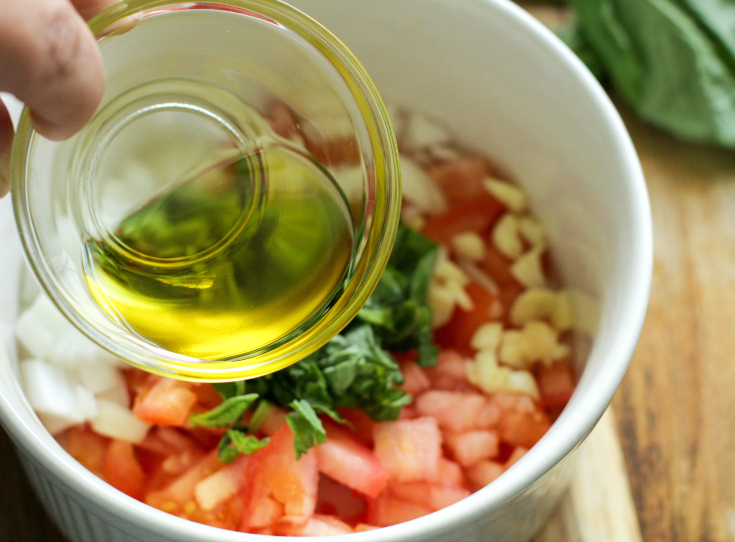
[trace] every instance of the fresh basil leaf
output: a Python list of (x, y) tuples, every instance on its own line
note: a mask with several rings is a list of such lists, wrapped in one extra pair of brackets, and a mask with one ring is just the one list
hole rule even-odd
[(268, 444), (270, 438), (259, 439), (252, 435), (248, 435), (240, 430), (234, 429), (230, 429), (222, 438), (218, 446), (218, 454), (219, 460), (223, 463), (229, 464), (233, 462), (239, 454), (244, 454), (248, 455), (254, 452)]
[(211, 428), (228, 426), (240, 420), (243, 414), (250, 404), (259, 397), (256, 393), (227, 398), (223, 403), (208, 412), (191, 414), (189, 418), (189, 425)]
[(295, 400), (289, 406), (294, 410), (286, 416), (286, 420), (294, 435), (294, 446), (296, 454), (297, 460), (311, 448), (319, 444), (326, 442), (326, 433), (321, 422), (309, 403), (304, 400)]
[(579, 35), (599, 59), (613, 87), (638, 115), (684, 139), (735, 148), (735, 3), (721, 0), (570, 0), (576, 14)]
[(224, 400), (241, 395), (245, 394), (245, 381), (234, 381), (236, 382), (214, 383), (213, 386), (220, 395)]

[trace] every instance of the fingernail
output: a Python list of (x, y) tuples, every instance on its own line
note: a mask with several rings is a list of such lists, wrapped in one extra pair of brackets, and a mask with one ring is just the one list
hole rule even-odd
[(4, 151), (0, 153), (0, 198), (4, 197), (8, 192), (9, 188), (10, 174), (10, 151)]

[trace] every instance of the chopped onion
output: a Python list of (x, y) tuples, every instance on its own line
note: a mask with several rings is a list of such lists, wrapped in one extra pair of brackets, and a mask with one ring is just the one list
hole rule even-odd
[(133, 415), (130, 410), (118, 404), (108, 400), (102, 399), (97, 399), (98, 413), (97, 417), (91, 420), (92, 429), (99, 434), (105, 436), (137, 444), (143, 441), (148, 431), (150, 426)]

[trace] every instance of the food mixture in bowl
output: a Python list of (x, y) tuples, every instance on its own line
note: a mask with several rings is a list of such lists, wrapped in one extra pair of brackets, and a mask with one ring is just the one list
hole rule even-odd
[[(570, 361), (571, 300), (568, 292), (555, 286), (542, 227), (528, 210), (526, 194), (483, 157), (460, 150), (445, 131), (423, 115), (398, 110), (392, 115), (400, 148), (404, 196), (403, 219), (390, 262), (375, 292), (355, 320), (326, 346), (295, 365), (264, 378), (225, 384), (197, 384), (172, 380), (125, 367), (76, 331), (44, 296), (37, 297), (18, 320), (17, 337), (26, 355), (19, 368), (28, 399), (48, 429), (74, 458), (117, 489), (149, 505), (183, 518), (221, 528), (261, 534), (311, 536), (351, 533), (401, 523), (449, 506), (492, 482), (519, 459), (543, 436), (572, 395), (575, 383)], [(297, 116), (278, 103), (270, 115), (274, 130), (293, 141), (305, 141)]]

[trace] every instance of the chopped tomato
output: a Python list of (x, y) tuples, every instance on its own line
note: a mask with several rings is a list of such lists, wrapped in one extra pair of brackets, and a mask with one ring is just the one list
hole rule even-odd
[(496, 199), (488, 194), (483, 194), (475, 198), (455, 204), (449, 210), (442, 214), (431, 218), (427, 221), (422, 229), (422, 233), (431, 239), (441, 244), (448, 245), (454, 236), (461, 233), (472, 232), (485, 236), (498, 218), (504, 211), (503, 205)]
[(362, 410), (354, 408), (344, 408), (339, 410), (340, 415), (353, 426), (355, 435), (365, 444), (372, 446), (373, 442), (373, 429), (376, 423), (369, 415)]
[(423, 417), (409, 420), (400, 420), (376, 424), (374, 429), (375, 455), (392, 480), (403, 481), (435, 480), (439, 472), (439, 461), (442, 455), (441, 445), (442, 439), (437, 422), (433, 417)]
[(433, 511), (429, 507), (409, 502), (392, 496), (385, 492), (376, 499), (371, 501), (368, 512), (368, 523), (381, 527), (393, 525), (415, 519), (427, 515)]
[(416, 407), (419, 413), (424, 416), (431, 416), (444, 429), (456, 432), (466, 431), (475, 427), (477, 417), (487, 401), (487, 397), (479, 393), (467, 393), (439, 390), (430, 390), (421, 395), (416, 401)]
[(119, 440), (112, 440), (108, 446), (102, 467), (102, 473), (105, 480), (111, 485), (122, 492), (138, 500), (142, 499), (146, 481), (146, 476), (135, 456), (134, 448), (131, 443)]
[(214, 449), (198, 461), (182, 474), (161, 489), (149, 491), (145, 496), (144, 502), (154, 507), (178, 516), (189, 502), (193, 502), (195, 487), (199, 482), (223, 466), (218, 459), (218, 450)]
[(332, 536), (352, 533), (353, 529), (346, 523), (333, 516), (315, 514), (304, 523), (298, 523), (290, 521), (282, 521), (277, 524), (274, 530), (274, 534), (282, 536)]
[(210, 511), (214, 509), (222, 503), (237, 494), (243, 486), (245, 481), (244, 477), (245, 469), (250, 458), (245, 455), (240, 455), (234, 463), (226, 466), (205, 478), (197, 483), (194, 489), (194, 498), (197, 505), (204, 511)]
[(496, 393), (492, 399), (500, 408), (502, 415), (498, 429), (499, 435), (502, 441), (515, 446), (530, 448), (548, 431), (551, 424), (547, 415), (528, 395), (507, 393)]
[(278, 432), (286, 423), (287, 410), (277, 407), (271, 407), (266, 416), (259, 429), (260, 432), (267, 436), (271, 436)]
[(376, 497), (384, 488), (388, 479), (388, 474), (375, 457), (372, 451), (349, 433), (327, 420), (323, 421), (327, 436), (327, 441), (316, 448), (316, 453), (320, 471), (335, 480), (353, 489), (371, 497)]
[[(288, 425), (283, 425), (272, 437), (267, 445), (253, 453), (245, 471), (245, 503), (241, 530), (248, 531), (253, 528), (267, 527), (261, 519), (264, 499), (271, 499), (283, 508), (283, 515), (296, 522), (305, 522), (315, 511), (318, 480), (318, 467), (316, 454), (313, 449), (296, 460), (294, 450), (294, 435)], [(273, 505), (269, 503), (268, 507), (272, 509)]]
[(460, 465), (466, 467), (485, 459), (493, 458), (498, 455), (499, 447), (499, 439), (497, 433), (492, 431), (480, 430), (475, 430), (462, 433), (445, 433), (444, 435), (447, 447)]
[(169, 379), (160, 379), (150, 388), (137, 396), (134, 403), (133, 412), (138, 418), (153, 425), (166, 426), (184, 426), (197, 400), (197, 395), (191, 390), (192, 384)]
[(430, 387), (430, 382), (423, 369), (414, 361), (409, 361), (401, 364), (401, 371), (404, 377), (404, 384), (400, 387), (410, 395), (415, 396), (419, 394)]
[(524, 456), (529, 450), (525, 448), (518, 445), (513, 451), (510, 456), (506, 461), (504, 465), (505, 469), (508, 469)]
[(461, 467), (455, 462), (442, 457), (440, 460), (439, 465), (438, 482), (444, 485), (453, 485), (463, 487), (465, 486), (464, 476)]
[(67, 452), (86, 468), (100, 477), (110, 439), (97, 434), (86, 425), (71, 427), (66, 434), (65, 448)]
[(548, 367), (540, 363), (536, 368), (535, 373), (541, 396), (541, 403), (544, 408), (551, 408), (566, 405), (573, 393), (575, 388), (573, 372), (568, 360), (560, 360)]
[(509, 311), (516, 299), (525, 289), (511, 273), (512, 261), (499, 252), (491, 240), (485, 247), (485, 257), (480, 263), (481, 267), (485, 270), (490, 277), (499, 286), (499, 300), (503, 308), (503, 313), (506, 318), (506, 325), (509, 324), (507, 318)]
[(455, 310), (452, 318), (449, 323), (436, 331), (435, 336), (435, 342), (443, 348), (467, 352), (471, 350), (469, 344), (472, 337), (479, 327), (490, 320), (490, 311), (496, 299), (486, 288), (473, 281), (467, 285), (466, 292), (472, 301), (473, 309), (466, 311), (459, 307)]
[(492, 167), (483, 156), (470, 156), (449, 161), (439, 164), (428, 169), (429, 174), (439, 186), (450, 204), (465, 200), (469, 200), (488, 195), (482, 183), (484, 179), (495, 174)]
[(489, 484), (499, 477), (505, 470), (504, 465), (495, 461), (485, 460), (477, 463), (466, 469), (465, 473), (470, 484), (472, 490), (476, 491)]
[(390, 493), (397, 498), (408, 502), (426, 507), (433, 511), (435, 511), (455, 503), (464, 498), (469, 496), (470, 492), (466, 489), (460, 486), (446, 485), (423, 482), (409, 482), (407, 483), (392, 483), (390, 486)]

